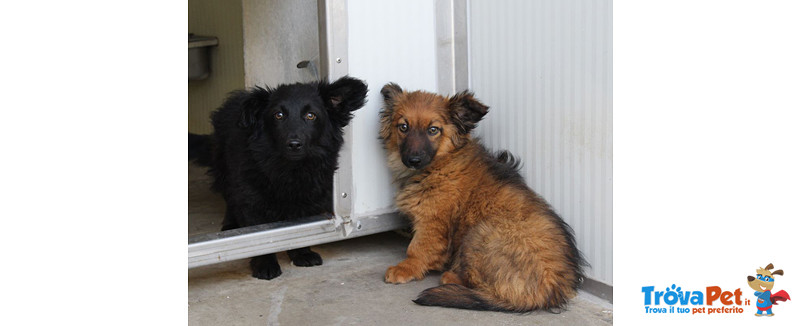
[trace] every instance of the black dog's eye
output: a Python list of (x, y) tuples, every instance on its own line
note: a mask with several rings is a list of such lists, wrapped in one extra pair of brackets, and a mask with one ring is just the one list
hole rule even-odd
[(310, 112), (308, 113), (307, 113), (305, 118), (308, 120), (315, 120), (316, 118), (316, 114)]
[(399, 125), (398, 126), (399, 130), (404, 133), (407, 132), (408, 128), (408, 124), (404, 123), (403, 123)]
[(284, 118), (284, 114), (282, 112), (278, 112), (274, 114), (274, 117), (276, 120), (280, 120)]
[(432, 126), (428, 130), (428, 134), (432, 136), (438, 134), (441, 128)]

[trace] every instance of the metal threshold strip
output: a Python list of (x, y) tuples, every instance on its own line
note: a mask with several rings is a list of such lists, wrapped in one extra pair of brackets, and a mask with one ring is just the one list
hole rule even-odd
[(188, 268), (192, 268), (202, 266), (266, 254), (353, 238), (402, 228), (408, 225), (408, 221), (395, 213), (389, 213), (376, 216), (367, 216), (351, 220), (331, 215), (321, 215), (301, 218), (290, 221), (271, 223), (202, 235), (190, 237), (188, 243)]

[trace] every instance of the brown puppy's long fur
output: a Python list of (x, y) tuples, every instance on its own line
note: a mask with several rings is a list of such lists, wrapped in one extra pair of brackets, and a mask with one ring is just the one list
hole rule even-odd
[(488, 107), (476, 100), (471, 92), (463, 92), (449, 98), (422, 91), (405, 92), (397, 84), (388, 84), (382, 89), (385, 105), (381, 113), (381, 137), (387, 150), (389, 164), (400, 187), (396, 200), (398, 209), (412, 220), (415, 233), (407, 251), (407, 259), (386, 270), (385, 281), (389, 283), (402, 283), (422, 279), (429, 270), (442, 270), (441, 286), (424, 290), (414, 302), (421, 304), (480, 310), (521, 311), (562, 308), (575, 294), (582, 279), (583, 259), (576, 247), (571, 229), (544, 200), (527, 187), (518, 172), (518, 162), (507, 152), (492, 154), (470, 136), (470, 132), (488, 111)]

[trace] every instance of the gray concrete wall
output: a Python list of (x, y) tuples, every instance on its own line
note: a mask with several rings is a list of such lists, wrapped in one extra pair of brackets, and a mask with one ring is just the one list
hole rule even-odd
[(319, 47), (317, 5), (317, 0), (295, 0), (291, 1), (277, 0), (243, 0), (242, 4), (243, 12), (244, 56), (245, 86), (265, 85), (274, 86), (281, 83), (304, 82), (316, 79), (309, 69), (300, 69), (296, 67), (297, 63), (304, 60), (314, 60), (317, 65), (319, 60)]
[(209, 114), (221, 105), (226, 96), (230, 91), (244, 87), (244, 66), (242, 20), (242, 2), (238, 0), (215, 1), (197, 0), (188, 0), (188, 32), (199, 35), (216, 36), (219, 40), (219, 45), (211, 50), (210, 60), (211, 64), (211, 74), (206, 80), (188, 81), (188, 126), (189, 132), (204, 134), (211, 133), (212, 129), (209, 120)]

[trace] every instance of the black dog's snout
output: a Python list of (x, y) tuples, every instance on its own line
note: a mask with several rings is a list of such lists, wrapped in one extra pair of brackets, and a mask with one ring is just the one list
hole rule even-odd
[(295, 151), (300, 150), (303, 146), (303, 144), (298, 140), (291, 140), (287, 142), (287, 146), (290, 150)]
[(414, 167), (418, 167), (422, 161), (421, 157), (417, 156), (416, 156), (408, 158), (408, 162), (409, 164)]

